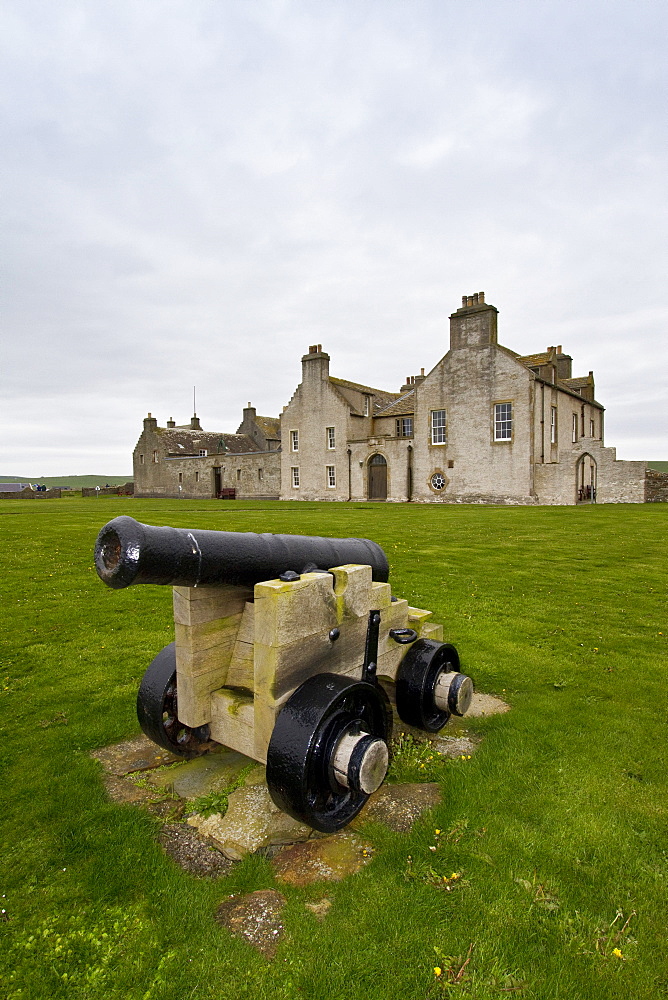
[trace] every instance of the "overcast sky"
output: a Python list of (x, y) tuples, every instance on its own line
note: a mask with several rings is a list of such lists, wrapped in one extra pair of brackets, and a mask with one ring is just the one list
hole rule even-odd
[(606, 442), (623, 458), (668, 459), (668, 309), (665, 295), (668, 155), (666, 81), (668, 5), (657, 0), (508, 0), (5, 0), (0, 21), (4, 167), (2, 172), (3, 318), (1, 473), (7, 475), (130, 474), (132, 453), (145, 413), (183, 423), (191, 417), (193, 384), (203, 429), (235, 431), (249, 399), (262, 415), (278, 415), (301, 378), (300, 357), (312, 343), (323, 343), (334, 375), (397, 392), (406, 375), (431, 369), (448, 348), (448, 317), (466, 295), (481, 290), (499, 310), (499, 342), (523, 354), (559, 344), (574, 357), (574, 376), (594, 370), (597, 398), (606, 408)]

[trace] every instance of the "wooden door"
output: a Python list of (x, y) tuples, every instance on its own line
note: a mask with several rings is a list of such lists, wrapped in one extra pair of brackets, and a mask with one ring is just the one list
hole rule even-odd
[(376, 454), (370, 459), (368, 469), (368, 498), (371, 500), (387, 500), (387, 464), (385, 459), (381, 454)]

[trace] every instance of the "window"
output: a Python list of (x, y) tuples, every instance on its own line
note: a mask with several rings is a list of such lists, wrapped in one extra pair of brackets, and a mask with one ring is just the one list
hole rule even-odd
[(593, 419), (590, 419), (590, 437), (594, 438), (595, 434), (595, 424)]
[(572, 442), (576, 443), (578, 439), (578, 418), (577, 413), (573, 413), (572, 418)]
[(300, 485), (300, 472), (299, 467), (291, 467), (292, 484), (293, 488), (298, 488)]
[(435, 410), (431, 412), (431, 444), (446, 444), (446, 410)]
[(551, 444), (555, 444), (557, 440), (557, 407), (553, 406), (551, 408), (550, 440)]
[(412, 437), (413, 433), (413, 422), (412, 417), (405, 417), (396, 419), (396, 433), (397, 437)]
[(236, 471), (236, 475), (237, 481), (240, 481), (241, 479), (241, 469), (237, 469)]
[(512, 404), (509, 402), (495, 404), (494, 411), (494, 441), (510, 441), (512, 438)]
[(158, 454), (157, 450), (154, 450), (152, 459), (153, 463), (158, 463)]
[(370, 400), (368, 395), (364, 395), (363, 416), (369, 416), (370, 408)]
[(446, 480), (444, 475), (440, 472), (433, 474), (431, 480), (431, 485), (433, 489), (439, 491), (443, 489), (446, 485)]
[(183, 481), (183, 473), (179, 472), (181, 473), (178, 473), (178, 482), (180, 485)]
[(291, 452), (298, 452), (299, 448), (299, 434), (298, 430), (290, 430)]
[(327, 477), (327, 482), (328, 488), (334, 488), (336, 485), (336, 479), (335, 466), (330, 465), (326, 467)]
[(195, 482), (198, 483), (200, 478), (200, 474), (199, 471), (196, 471), (195, 474)]
[(199, 449), (199, 457), (207, 457), (207, 449)]
[(263, 480), (263, 469), (264, 468), (260, 467), (258, 469), (258, 480), (261, 481)]
[(139, 457), (140, 465), (144, 465), (144, 455), (142, 454), (141, 453)]
[(327, 445), (327, 449), (331, 450), (335, 449), (335, 427), (327, 427), (326, 429)]

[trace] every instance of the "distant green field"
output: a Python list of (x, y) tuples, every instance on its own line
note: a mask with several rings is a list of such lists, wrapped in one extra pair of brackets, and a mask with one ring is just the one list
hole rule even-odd
[(648, 461), (648, 467), (656, 471), (664, 472), (668, 472), (668, 461)]
[(0, 476), (0, 483), (37, 483), (52, 487), (65, 487), (75, 489), (86, 487), (122, 485), (133, 479), (132, 473), (125, 477), (88, 475), (76, 476), (42, 477)]
[[(668, 508), (665, 504), (498, 508), (481, 506), (165, 501), (105, 498), (38, 505), (6, 500), (0, 508), (3, 552), (0, 652), (0, 994), (3, 1000), (432, 1000), (456, 997), (486, 1000), (512, 995), (533, 1000), (654, 1000), (668, 995), (667, 693), (668, 639)], [(134, 704), (139, 681), (149, 661), (173, 636), (170, 590), (158, 587), (104, 588), (93, 570), (92, 549), (100, 525), (122, 512), (156, 525), (369, 537), (383, 545), (389, 557), (393, 592), (433, 611), (479, 689), (508, 699), (510, 713), (466, 722), (483, 741), (470, 760), (442, 761), (429, 777), (441, 783), (443, 803), (406, 835), (369, 825), (375, 856), (362, 871), (341, 881), (296, 888), (277, 883), (267, 857), (249, 857), (225, 877), (207, 880), (185, 874), (163, 853), (157, 841), (161, 821), (136, 807), (109, 802), (92, 750), (138, 733)], [(283, 915), (286, 934), (272, 963), (215, 924), (215, 907), (231, 895), (277, 887), (288, 899)], [(325, 897), (332, 905), (322, 924), (304, 906)], [(460, 875), (452, 892), (436, 886), (454, 873)]]

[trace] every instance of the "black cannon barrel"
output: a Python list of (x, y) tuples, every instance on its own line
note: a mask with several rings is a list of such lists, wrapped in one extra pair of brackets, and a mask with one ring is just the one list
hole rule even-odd
[(263, 534), (186, 529), (145, 525), (128, 516), (119, 516), (105, 525), (99, 533), (95, 548), (95, 562), (98, 575), (110, 587), (118, 589), (140, 583), (180, 586), (247, 585), (275, 578), (289, 569), (301, 574), (309, 567), (325, 569), (349, 563), (372, 565), (373, 580), (386, 582), (390, 573), (384, 550), (371, 540), (356, 538), (337, 539), (314, 536)]

